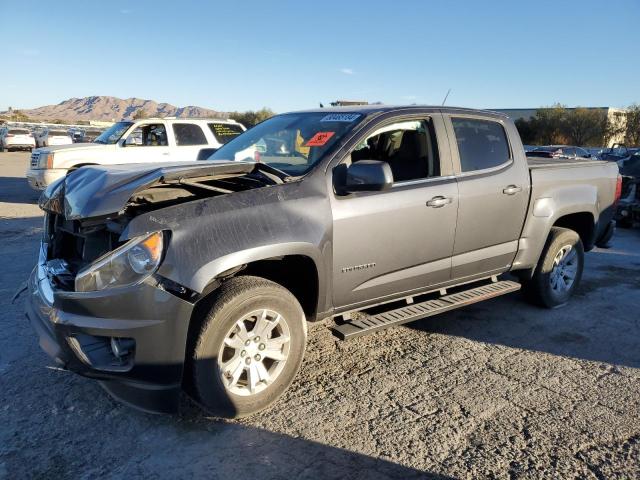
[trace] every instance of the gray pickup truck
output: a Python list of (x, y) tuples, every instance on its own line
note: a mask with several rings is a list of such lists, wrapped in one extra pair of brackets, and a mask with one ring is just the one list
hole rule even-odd
[(108, 392), (125, 402), (147, 411), (174, 412), (184, 390), (213, 415), (236, 417), (258, 412), (276, 400), (291, 383), (303, 360), (309, 321), (327, 318), (337, 338), (345, 340), (522, 289), (528, 298), (547, 308), (565, 304), (580, 282), (585, 251), (608, 242), (614, 230), (612, 218), (621, 187), (616, 164), (591, 160), (527, 160), (518, 133), (509, 118), (493, 112), (451, 108), (373, 106), (329, 109), (282, 114), (261, 123), (220, 148), (206, 161), (169, 164), (83, 167), (48, 187), (39, 203), (47, 215), (39, 259), (30, 279), (26, 314), (37, 331), (42, 348), (62, 367), (99, 380)]

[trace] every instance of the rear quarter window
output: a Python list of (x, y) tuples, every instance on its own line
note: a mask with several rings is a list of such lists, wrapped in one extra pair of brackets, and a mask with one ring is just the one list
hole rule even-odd
[(208, 123), (209, 127), (214, 136), (219, 143), (225, 144), (237, 136), (244, 132), (241, 126), (236, 124), (222, 123)]
[(457, 142), (462, 172), (470, 172), (500, 166), (510, 161), (510, 150), (504, 127), (499, 123), (494, 121), (468, 118), (451, 118)]

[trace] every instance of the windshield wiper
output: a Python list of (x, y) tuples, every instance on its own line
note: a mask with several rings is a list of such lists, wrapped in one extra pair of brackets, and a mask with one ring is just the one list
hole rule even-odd
[(278, 185), (284, 183), (289, 180), (292, 176), (283, 171), (276, 168), (263, 163), (255, 163), (255, 168), (260, 173), (268, 178)]

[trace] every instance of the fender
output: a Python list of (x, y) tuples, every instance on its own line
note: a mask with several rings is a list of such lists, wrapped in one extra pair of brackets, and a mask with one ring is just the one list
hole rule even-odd
[[(267, 245), (250, 248), (229, 254), (215, 259), (205, 264), (196, 271), (187, 286), (197, 292), (202, 293), (207, 285), (221, 274), (236, 267), (252, 262), (290, 255), (299, 255), (309, 257), (314, 263), (320, 280), (325, 278), (325, 269), (321, 259), (322, 257), (316, 246), (312, 244), (304, 242), (290, 242), (271, 245)], [(324, 287), (324, 281), (319, 281), (320, 288)]]
[(559, 187), (548, 192), (532, 201), (525, 225), (519, 242), (518, 251), (512, 269), (524, 269), (534, 267), (537, 263), (550, 231), (559, 219), (565, 216), (578, 213), (587, 213), (591, 215), (595, 226), (598, 220), (600, 208), (598, 200), (597, 188), (592, 185), (575, 185)]

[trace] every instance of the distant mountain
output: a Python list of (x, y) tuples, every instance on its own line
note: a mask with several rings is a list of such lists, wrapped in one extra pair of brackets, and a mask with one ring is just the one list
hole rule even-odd
[(152, 100), (133, 98), (124, 99), (108, 96), (92, 96), (83, 98), (72, 98), (55, 105), (44, 106), (20, 111), (30, 118), (37, 120), (53, 120), (58, 119), (67, 121), (90, 120), (113, 121), (132, 119), (141, 109), (147, 117), (162, 117), (166, 116), (185, 117), (228, 117), (227, 113), (195, 106), (177, 107), (167, 103), (158, 103)]

